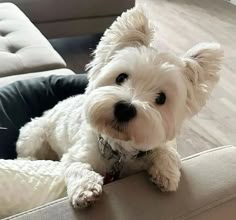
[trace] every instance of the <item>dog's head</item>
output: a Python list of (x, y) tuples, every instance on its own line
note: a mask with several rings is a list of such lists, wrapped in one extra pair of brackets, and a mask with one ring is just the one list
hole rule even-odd
[(180, 128), (184, 119), (197, 113), (204, 105), (213, 87), (218, 80), (218, 73), (220, 66), (221, 59), (223, 55), (219, 45), (215, 43), (203, 43), (196, 46), (191, 49), (182, 57), (177, 57), (169, 53), (159, 53), (156, 49), (151, 47), (154, 32), (141, 8), (133, 8), (120, 16), (105, 33), (94, 53), (94, 60), (88, 65), (89, 71), (89, 85), (86, 92), (88, 96), (85, 106), (85, 113), (88, 123), (98, 132), (114, 139), (128, 142), (132, 144), (136, 149), (145, 151), (153, 148), (164, 142), (173, 139)]

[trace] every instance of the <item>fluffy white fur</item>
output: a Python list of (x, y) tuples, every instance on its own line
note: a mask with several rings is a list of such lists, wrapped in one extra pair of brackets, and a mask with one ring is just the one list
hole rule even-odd
[[(65, 176), (68, 194), (75, 207), (85, 207), (98, 198), (102, 191), (103, 177), (111, 168), (112, 162), (104, 158), (98, 148), (98, 137), (99, 133), (111, 145), (114, 150), (122, 151), (126, 156), (121, 173), (121, 177), (126, 176), (141, 170), (147, 170), (151, 176), (151, 180), (160, 187), (161, 191), (173, 191), (177, 189), (180, 177), (180, 160), (176, 149), (175, 138), (184, 120), (195, 114), (203, 107), (219, 77), (218, 73), (223, 53), (218, 43), (202, 43), (192, 48), (182, 57), (177, 57), (169, 53), (161, 53), (150, 45), (153, 39), (154, 30), (149, 22), (142, 9), (135, 7), (120, 16), (105, 33), (95, 51), (93, 60), (88, 66), (89, 84), (85, 94), (69, 98), (59, 103), (52, 109), (44, 113), (42, 117), (36, 118), (21, 128), (17, 146), (18, 156), (34, 159), (49, 158), (54, 151), (58, 158), (68, 166)], [(114, 118), (114, 105), (122, 100), (132, 103), (138, 111), (136, 117), (124, 124), (118, 123)], [(159, 105), (155, 103), (156, 98), (160, 92), (164, 92), (167, 98), (165, 105)], [(136, 153), (140, 150), (144, 151), (152, 149), (152, 153), (140, 159), (131, 159)], [(121, 73), (128, 73), (128, 79), (121, 85), (116, 85), (116, 78)]]

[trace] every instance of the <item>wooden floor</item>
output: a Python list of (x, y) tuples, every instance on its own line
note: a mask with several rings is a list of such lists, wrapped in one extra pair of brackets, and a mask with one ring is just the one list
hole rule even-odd
[[(154, 22), (158, 32), (159, 39), (156, 40), (155, 45), (162, 50), (169, 50), (182, 55), (187, 49), (191, 48), (194, 44), (205, 41), (215, 41), (220, 43), (224, 49), (225, 53), (225, 58), (221, 74), (221, 79), (210, 100), (205, 108), (199, 114), (190, 121), (186, 122), (178, 139), (179, 149), (181, 156), (185, 156), (208, 149), (229, 144), (236, 145), (236, 7), (222, 0), (137, 0), (137, 4), (145, 4), (151, 20)], [(83, 71), (83, 67), (89, 61), (89, 54), (97, 43), (98, 37), (84, 37), (84, 38), (56, 40), (51, 41), (54, 46), (65, 59), (68, 64), (68, 67), (77, 72)]]

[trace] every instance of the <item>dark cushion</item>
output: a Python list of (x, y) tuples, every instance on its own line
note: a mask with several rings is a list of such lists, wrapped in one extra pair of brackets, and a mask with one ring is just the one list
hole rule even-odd
[(47, 77), (34, 78), (34, 79), (18, 81), (8, 85), (4, 87), (0, 87), (0, 158), (5, 159), (12, 159), (16, 158), (16, 154), (15, 143), (17, 139), (19, 134), (19, 130), (23, 125), (31, 120), (31, 118), (41, 116), (44, 111), (50, 109), (60, 101), (74, 95), (84, 93), (86, 87), (88, 82), (86, 74), (81, 74), (77, 75), (62, 76), (54, 75)]

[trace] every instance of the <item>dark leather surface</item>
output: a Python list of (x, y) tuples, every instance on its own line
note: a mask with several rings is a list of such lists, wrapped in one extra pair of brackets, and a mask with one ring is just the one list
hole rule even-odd
[(47, 77), (42, 77), (25, 80), (21, 80), (0, 88), (0, 127), (5, 128), (3, 129), (0, 128), (0, 159), (12, 159), (16, 157), (15, 144), (18, 137), (20, 127), (31, 120), (31, 118), (41, 116), (44, 111), (50, 109), (60, 101), (69, 97), (73, 95), (80, 94), (84, 92), (87, 85), (87, 78), (86, 74), (81, 74), (77, 75), (70, 75), (62, 76), (54, 75)]

